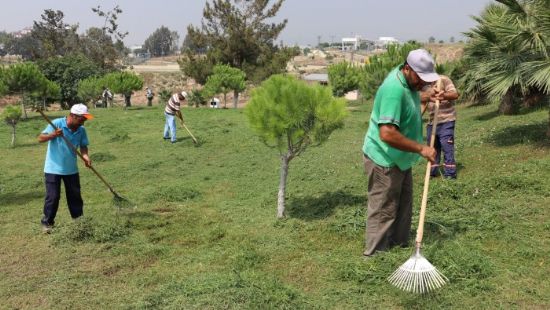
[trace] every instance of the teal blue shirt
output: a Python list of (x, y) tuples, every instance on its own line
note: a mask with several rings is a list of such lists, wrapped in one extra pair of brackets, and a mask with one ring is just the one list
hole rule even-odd
[(375, 97), (373, 109), (369, 123), (369, 127), (364, 139), (363, 152), (374, 162), (379, 166), (388, 167), (396, 166), (403, 171), (409, 169), (418, 160), (419, 155), (415, 153), (403, 151), (392, 147), (380, 139), (379, 125), (386, 124), (392, 124), (398, 127), (400, 133), (406, 137), (419, 143), (423, 143), (420, 104), (420, 96), (418, 92), (409, 88), (405, 78), (401, 71), (402, 65), (393, 69), (388, 75), (378, 90)]
[[(45, 173), (61, 175), (70, 175), (78, 173), (77, 160), (77, 156), (66, 143), (62, 137), (56, 137), (48, 142), (48, 146), (47, 151), (44, 170)], [(51, 122), (58, 128), (62, 129), (65, 137), (77, 148), (87, 147), (89, 143), (85, 128), (81, 126), (74, 132), (67, 127), (67, 118), (57, 118)], [(55, 129), (49, 124), (42, 133), (45, 134), (51, 134)]]

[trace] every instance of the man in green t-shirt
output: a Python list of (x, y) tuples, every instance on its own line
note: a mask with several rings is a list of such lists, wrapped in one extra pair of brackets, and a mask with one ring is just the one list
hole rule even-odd
[(366, 233), (366, 248), (363, 254), (368, 257), (374, 255), (376, 251), (383, 251), (395, 245), (407, 246), (411, 227), (412, 207), (412, 178), (411, 167), (421, 156), (433, 162), (436, 154), (435, 149), (423, 144), (419, 91), (426, 85), (440, 79), (434, 69), (435, 65), (432, 57), (426, 50), (418, 49), (410, 52), (404, 64), (398, 66), (390, 72), (376, 93), (368, 130), (365, 136), (363, 150), (365, 170), (368, 177), (368, 201)]

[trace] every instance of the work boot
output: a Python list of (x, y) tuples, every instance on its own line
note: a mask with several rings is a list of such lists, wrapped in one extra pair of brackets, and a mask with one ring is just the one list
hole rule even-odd
[(50, 234), (52, 232), (53, 226), (51, 225), (42, 224), (42, 232), (45, 234)]

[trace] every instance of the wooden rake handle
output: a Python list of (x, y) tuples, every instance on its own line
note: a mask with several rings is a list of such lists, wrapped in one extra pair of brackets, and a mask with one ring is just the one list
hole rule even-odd
[(176, 114), (181, 123), (182, 126), (184, 127), (191, 137), (194, 143), (197, 144), (198, 142), (196, 138), (195, 138), (191, 132), (187, 127), (183, 121), (183, 119), (180, 111), (177, 111)]
[[(424, 226), (426, 209), (427, 205), (429, 185), (431, 168), (431, 163), (429, 160), (426, 167), (426, 169), (423, 190), (419, 220), (417, 231), (416, 240), (416, 246), (419, 247), (422, 241), (423, 235)], [(439, 100), (435, 100), (435, 105), (434, 116), (430, 140), (430, 147), (434, 148), (436, 130), (438, 118), (439, 104), (440, 104)], [(436, 86), (436, 91), (439, 91), (441, 88), (441, 79), (438, 79)]]
[[(71, 143), (69, 139), (63, 135), (61, 136), (66, 143), (73, 152), (85, 162), (87, 162), (86, 161), (80, 151)], [(108, 188), (111, 192), (111, 193), (116, 194), (114, 190), (106, 180), (96, 171), (94, 167), (90, 165), (91, 166), (87, 168), (90, 168), (96, 175)], [(54, 130), (58, 128), (51, 122), (51, 121), (43, 112), (43, 111), (39, 109), (37, 110), (41, 115), (54, 129)]]

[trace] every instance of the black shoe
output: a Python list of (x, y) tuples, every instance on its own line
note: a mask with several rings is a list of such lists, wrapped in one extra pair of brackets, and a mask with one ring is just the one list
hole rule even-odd
[(168, 137), (163, 137), (164, 141), (170, 140), (169, 136), (168, 138), (166, 138)]

